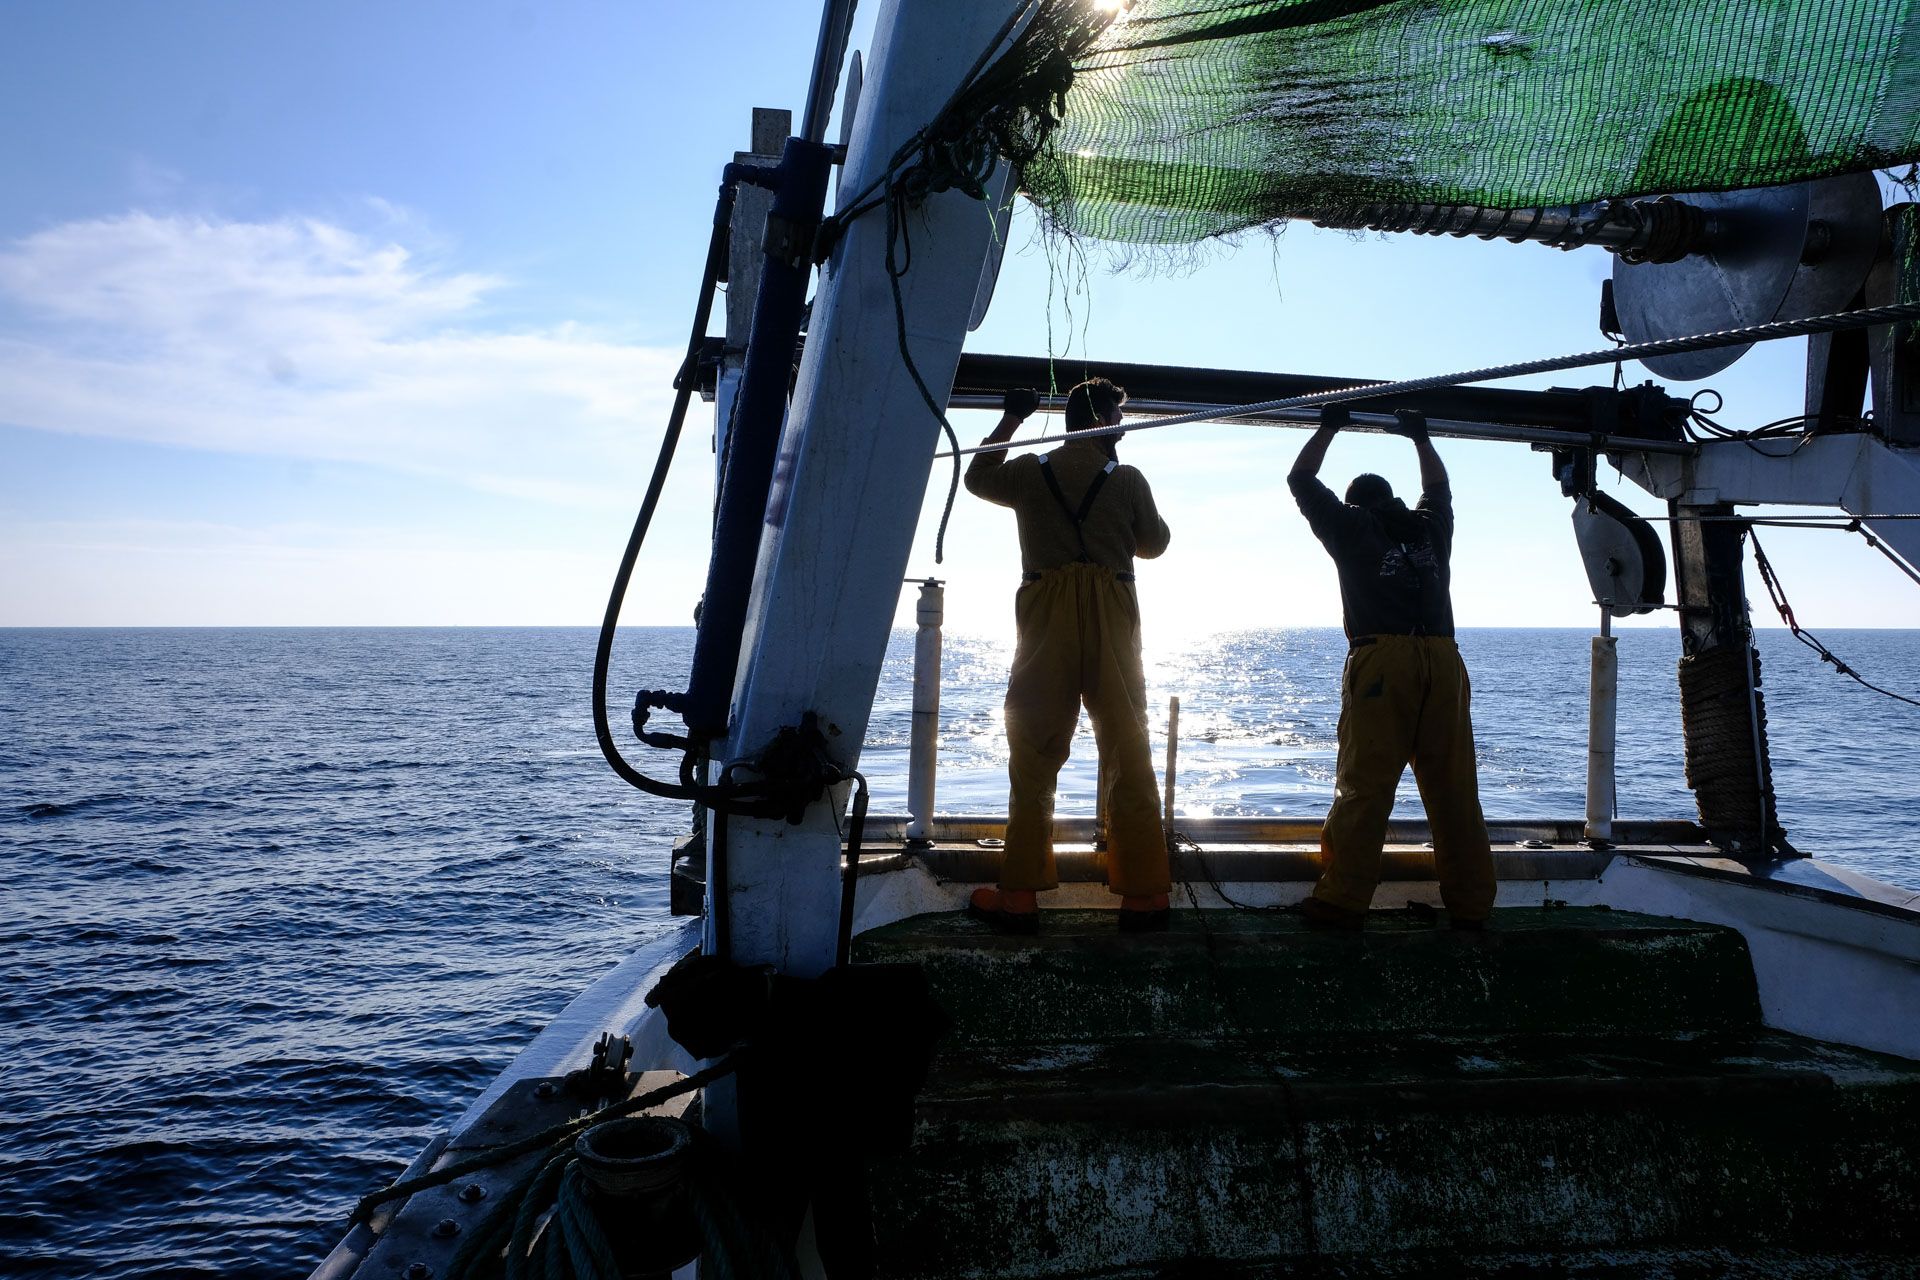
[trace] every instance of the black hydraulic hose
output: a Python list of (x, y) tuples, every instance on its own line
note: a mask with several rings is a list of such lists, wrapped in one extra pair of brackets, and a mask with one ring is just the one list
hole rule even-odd
[(856, 771), (846, 775), (856, 783), (856, 789), (852, 806), (850, 826), (842, 871), (842, 890), (836, 936), (836, 964), (844, 966), (849, 962), (855, 901), (869, 797), (868, 785), (864, 776)]
[(675, 379), (676, 395), (654, 470), (619, 566), (598, 637), (593, 677), (592, 704), (595, 733), (602, 752), (614, 772), (637, 789), (662, 798), (689, 800), (697, 797), (697, 787), (664, 782), (643, 774), (624, 758), (611, 732), (606, 695), (612, 645), (635, 563), (661, 496), (697, 379), (695, 366), (711, 314), (713, 296), (727, 259), (734, 190), (731, 180), (721, 185), (687, 352)]

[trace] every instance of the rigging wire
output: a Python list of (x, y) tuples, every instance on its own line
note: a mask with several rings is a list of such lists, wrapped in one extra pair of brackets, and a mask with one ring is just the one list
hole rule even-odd
[[(1914, 301), (1720, 331), (1412, 379), (1361, 384), (1237, 406), (1223, 406), (1117, 427), (1091, 428), (1077, 434), (1085, 439), (1268, 413), (1285, 409), (1314, 407), (1358, 399), (1373, 399), (1447, 387), (1606, 364), (1619, 360), (1675, 354), (1782, 338), (1876, 326), (1920, 318), (1920, 303)], [(993, 450), (1034, 446), (1034, 441), (1012, 441), (1001, 444), (976, 446), (959, 452), (962, 456)]]
[(1844, 516), (1834, 516), (1816, 513), (1768, 515), (1724, 514), (1665, 514), (1637, 515), (1643, 521), (1673, 525), (1683, 524), (1736, 523), (1746, 527), (1760, 526), (1850, 532), (1859, 534), (1870, 548), (1881, 554), (1908, 579), (1920, 586), (1920, 571), (1865, 527), (1868, 522), (1892, 522), (1920, 520), (1920, 513), (1878, 513)]
[[(1920, 572), (1904, 558), (1886, 545), (1870, 531), (1863, 526), (1862, 521), (1868, 519), (1884, 519), (1890, 517), (1862, 517), (1850, 521), (1845, 527), (1850, 531), (1859, 533), (1869, 546), (1881, 554), (1915, 584), (1920, 586)], [(1900, 519), (1920, 518), (1920, 516), (1905, 515), (1890, 518)]]
[(1792, 513), (1762, 516), (1739, 514), (1636, 514), (1639, 519), (1652, 522), (1674, 524), (1703, 523), (1735, 523), (1807, 528), (1825, 528), (1852, 531), (1854, 526), (1863, 521), (1897, 521), (1920, 520), (1920, 513), (1875, 513), (1856, 516), (1830, 515), (1819, 513)]
[(1756, 566), (1775, 608), (1796, 639), (1813, 650), (1821, 660), (1833, 666), (1838, 673), (1849, 677), (1871, 690), (1909, 705), (1920, 707), (1920, 700), (1897, 693), (1871, 683), (1838, 657), (1815, 637), (1804, 631), (1798, 623), (1777, 576), (1756, 535), (1751, 533)]

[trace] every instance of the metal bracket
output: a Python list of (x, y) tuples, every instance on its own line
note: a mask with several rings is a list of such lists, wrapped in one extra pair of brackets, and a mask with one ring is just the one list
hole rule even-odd
[(820, 223), (816, 221), (795, 221), (770, 213), (766, 220), (764, 246), (766, 253), (797, 269), (806, 269), (814, 260), (815, 241), (820, 229)]
[(626, 1066), (634, 1054), (631, 1040), (625, 1036), (617, 1037), (610, 1031), (602, 1034), (594, 1046), (590, 1066), (568, 1073), (563, 1088), (576, 1099), (589, 1102), (597, 1102), (625, 1096), (631, 1078)]
[[(784, 726), (758, 755), (729, 764), (723, 773), (722, 789), (734, 800), (732, 811), (758, 817), (779, 817), (796, 826), (803, 822), (806, 809), (835, 785), (850, 780), (851, 775), (828, 756), (828, 742), (815, 712), (805, 712), (798, 726)], [(735, 777), (740, 771), (756, 775), (752, 781), (742, 782)]]

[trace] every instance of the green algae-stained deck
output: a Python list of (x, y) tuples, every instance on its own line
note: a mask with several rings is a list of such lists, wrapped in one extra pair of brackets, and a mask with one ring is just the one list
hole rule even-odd
[(922, 963), (955, 1022), (955, 1038), (970, 1043), (1070, 1041), (1133, 1036), (1283, 1035), (1408, 1032), (1437, 1028), (1634, 1034), (1738, 1027), (1758, 1023), (1758, 1002), (1746, 947), (1738, 932), (1717, 926), (1590, 908), (1503, 909), (1489, 934), (1458, 933), (1398, 912), (1375, 912), (1363, 934), (1311, 932), (1294, 914), (1177, 910), (1166, 934), (1119, 935), (1111, 911), (1046, 911), (1038, 938), (1003, 937), (959, 914), (921, 915), (864, 935), (855, 942), (857, 958)]
[(958, 915), (918, 916), (861, 938), (858, 959), (921, 962), (956, 1021), (920, 1103), (914, 1151), (877, 1172), (874, 1197), (883, 1274), (936, 1277), (1188, 1274), (1204, 1258), (1210, 1274), (1458, 1274), (1697, 1275), (1901, 1275), (1920, 1234), (1912, 1207), (1920, 1197), (1920, 1065), (1763, 1029), (1744, 941), (1726, 928), (1619, 912), (1546, 908), (1500, 911), (1490, 935), (1457, 934), (1400, 913), (1378, 912), (1360, 936), (1308, 932), (1285, 914), (1177, 912), (1167, 935), (1119, 936), (1110, 912), (1048, 912), (1040, 938), (1003, 938)]

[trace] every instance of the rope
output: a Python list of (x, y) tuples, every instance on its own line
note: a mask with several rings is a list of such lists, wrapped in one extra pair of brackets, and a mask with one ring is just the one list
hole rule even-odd
[(1766, 707), (1758, 689), (1758, 661), (1747, 636), (1738, 641), (1681, 658), (1677, 672), (1681, 698), (1685, 779), (1696, 798), (1702, 823), (1716, 841), (1727, 841), (1744, 850), (1749, 839), (1759, 842), (1751, 852), (1760, 852), (1785, 839), (1778, 826), (1768, 759), (1765, 750)]
[[(510, 1215), (508, 1209), (510, 1202), (504, 1202), (497, 1213), (500, 1218), (512, 1220), (513, 1227), (508, 1246), (508, 1257), (516, 1260), (528, 1256), (541, 1215), (540, 1211), (566, 1171), (569, 1152), (563, 1143), (542, 1165), (537, 1175)], [(487, 1259), (475, 1259), (483, 1267)], [(517, 1271), (518, 1267), (510, 1261), (509, 1266)]]
[[(1796, 320), (1771, 323), (1446, 374), (1396, 381), (1367, 383), (1237, 406), (1226, 406), (1165, 417), (1134, 425), (1094, 428), (1077, 433), (1077, 438), (1094, 438), (1356, 400), (1405, 395), (1420, 391), (1614, 363), (1619, 360), (1668, 355), (1790, 337), (1868, 327), (1920, 318), (1920, 302), (1907, 302)], [(1042, 441), (1012, 441), (957, 450), (956, 457), (1009, 448), (1035, 447)]]
[[(887, 204), (888, 218), (885, 266), (889, 281), (896, 323), (896, 341), (901, 358), (917, 390), (944, 432), (949, 446), (949, 455), (953, 461), (948, 493), (936, 533), (935, 560), (937, 565), (944, 562), (944, 540), (961, 481), (960, 448), (956, 433), (944, 411), (930, 391), (913, 358), (909, 348), (901, 278), (911, 266), (911, 245), (903, 208), (906, 199), (902, 186), (889, 187)], [(906, 264), (898, 265), (895, 249), (896, 240), (906, 249)]]
[[(575, 1146), (576, 1132), (641, 1106), (665, 1089), (552, 1129), (439, 1174), (471, 1170), (482, 1163), (493, 1163), (553, 1134), (555, 1139), (526, 1176), (500, 1197), (493, 1211), (470, 1233), (447, 1266), (447, 1280), (622, 1280), (622, 1266), (595, 1204), (591, 1186)], [(696, 1128), (683, 1180), (684, 1200), (702, 1246), (701, 1267), (719, 1280), (787, 1280), (794, 1274), (790, 1257), (746, 1214), (738, 1200), (724, 1152), (712, 1138)], [(729, 1059), (670, 1088), (681, 1092), (698, 1079), (717, 1079), (719, 1067), (733, 1068)], [(417, 1188), (431, 1179), (419, 1179), (405, 1186)]]
[(1775, 608), (1795, 638), (1815, 652), (1822, 661), (1833, 666), (1837, 672), (1854, 680), (1872, 691), (1913, 706), (1920, 707), (1920, 700), (1893, 692), (1872, 683), (1839, 658), (1821, 642), (1800, 627), (1774, 570), (1756, 536), (1750, 535), (1753, 545), (1756, 566)]
[(584, 1129), (621, 1116), (648, 1109), (670, 1099), (699, 1089), (734, 1072), (738, 1066), (737, 1056), (729, 1055), (693, 1075), (585, 1116), (566, 1121), (521, 1140), (490, 1149), (478, 1155), (412, 1179), (395, 1183), (361, 1198), (350, 1217), (350, 1223), (366, 1222), (375, 1206), (444, 1184), (474, 1171), (493, 1166), (560, 1141), (568, 1141)]
[[(447, 1280), (623, 1280), (622, 1264), (595, 1205), (591, 1185), (570, 1139), (561, 1139), (531, 1174), (507, 1193), (448, 1263)], [(683, 1179), (684, 1203), (701, 1241), (700, 1266), (719, 1280), (781, 1280), (792, 1275), (792, 1264), (782, 1250), (744, 1214), (731, 1187), (722, 1154), (711, 1139), (694, 1130), (695, 1141)]]

